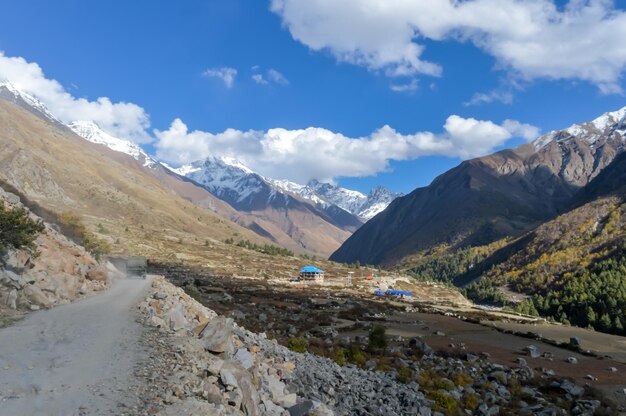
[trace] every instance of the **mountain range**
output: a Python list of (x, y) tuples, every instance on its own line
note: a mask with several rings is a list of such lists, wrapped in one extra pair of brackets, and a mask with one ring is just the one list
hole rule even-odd
[(382, 188), (376, 188), (368, 195), (329, 184), (313, 181), (305, 186), (285, 180), (277, 180), (264, 177), (232, 158), (220, 157), (210, 157), (176, 169), (170, 167), (147, 154), (143, 149), (130, 141), (110, 135), (92, 121), (74, 121), (65, 125), (60, 121), (37, 99), (8, 83), (2, 83), (0, 87), (0, 99), (18, 106), (35, 116), (50, 123), (64, 134), (73, 134), (95, 145), (105, 147), (119, 154), (116, 158), (127, 155), (136, 161), (145, 173), (151, 174), (165, 187), (191, 202), (204, 208), (209, 208), (220, 216), (248, 228), (265, 239), (299, 253), (320, 256), (325, 258), (366, 221), (384, 209), (397, 195)]
[(617, 111), (606, 113), (592, 121), (574, 125), (562, 130), (549, 132), (531, 143), (467, 161), (437, 177), (429, 186), (417, 189), (405, 196), (395, 199), (387, 209), (360, 228), (331, 256), (331, 260), (385, 265), (389, 266), (397, 263), (405, 257), (443, 244), (455, 248), (484, 245), (508, 237), (517, 237), (566, 210), (576, 194), (592, 180), (624, 150), (626, 130), (626, 107)]

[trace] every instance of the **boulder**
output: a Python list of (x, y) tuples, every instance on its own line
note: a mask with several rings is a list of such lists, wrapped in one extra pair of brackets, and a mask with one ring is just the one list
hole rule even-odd
[(525, 346), (524, 351), (532, 358), (538, 358), (541, 356), (537, 347), (533, 345), (530, 345), (526, 347)]
[(104, 282), (108, 281), (108, 275), (106, 272), (97, 270), (88, 270), (85, 277), (89, 280), (93, 281), (97, 281)]
[(434, 353), (433, 349), (422, 340), (418, 338), (412, 338), (409, 342), (409, 347), (414, 350), (424, 354), (427, 355), (431, 355)]
[(234, 352), (233, 335), (233, 322), (232, 318), (227, 318), (222, 316), (218, 316), (209, 322), (200, 335), (204, 348), (210, 352), (219, 353), (226, 353), (231, 354)]
[(23, 292), (26, 298), (33, 304), (46, 308), (51, 307), (52, 303), (39, 287), (32, 285), (28, 285), (24, 287)]

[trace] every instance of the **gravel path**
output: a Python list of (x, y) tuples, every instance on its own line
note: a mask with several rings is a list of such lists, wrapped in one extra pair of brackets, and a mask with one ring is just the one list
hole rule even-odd
[(29, 415), (91, 415), (124, 414), (119, 406), (133, 406), (133, 370), (142, 356), (142, 348), (139, 344), (142, 327), (136, 320), (136, 306), (147, 292), (151, 280), (124, 279), (115, 283), (112, 288), (102, 293), (74, 303), (34, 313), (12, 326), (0, 330), (0, 416)]

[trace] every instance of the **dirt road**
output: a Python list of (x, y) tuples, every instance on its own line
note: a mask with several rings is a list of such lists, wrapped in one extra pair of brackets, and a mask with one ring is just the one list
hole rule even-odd
[(133, 369), (142, 355), (142, 348), (139, 344), (142, 326), (135, 321), (136, 316), (135, 307), (147, 290), (151, 279), (125, 279), (117, 282), (108, 291), (74, 303), (34, 313), (12, 326), (0, 330), (0, 416), (31, 415), (101, 415), (125, 413), (123, 406), (132, 405)]

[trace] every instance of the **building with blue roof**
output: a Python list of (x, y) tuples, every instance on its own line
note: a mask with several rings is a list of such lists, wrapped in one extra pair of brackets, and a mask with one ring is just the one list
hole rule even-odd
[(312, 280), (318, 283), (322, 283), (324, 280), (324, 275), (325, 271), (318, 268), (314, 266), (308, 265), (300, 269), (299, 274), (299, 280)]

